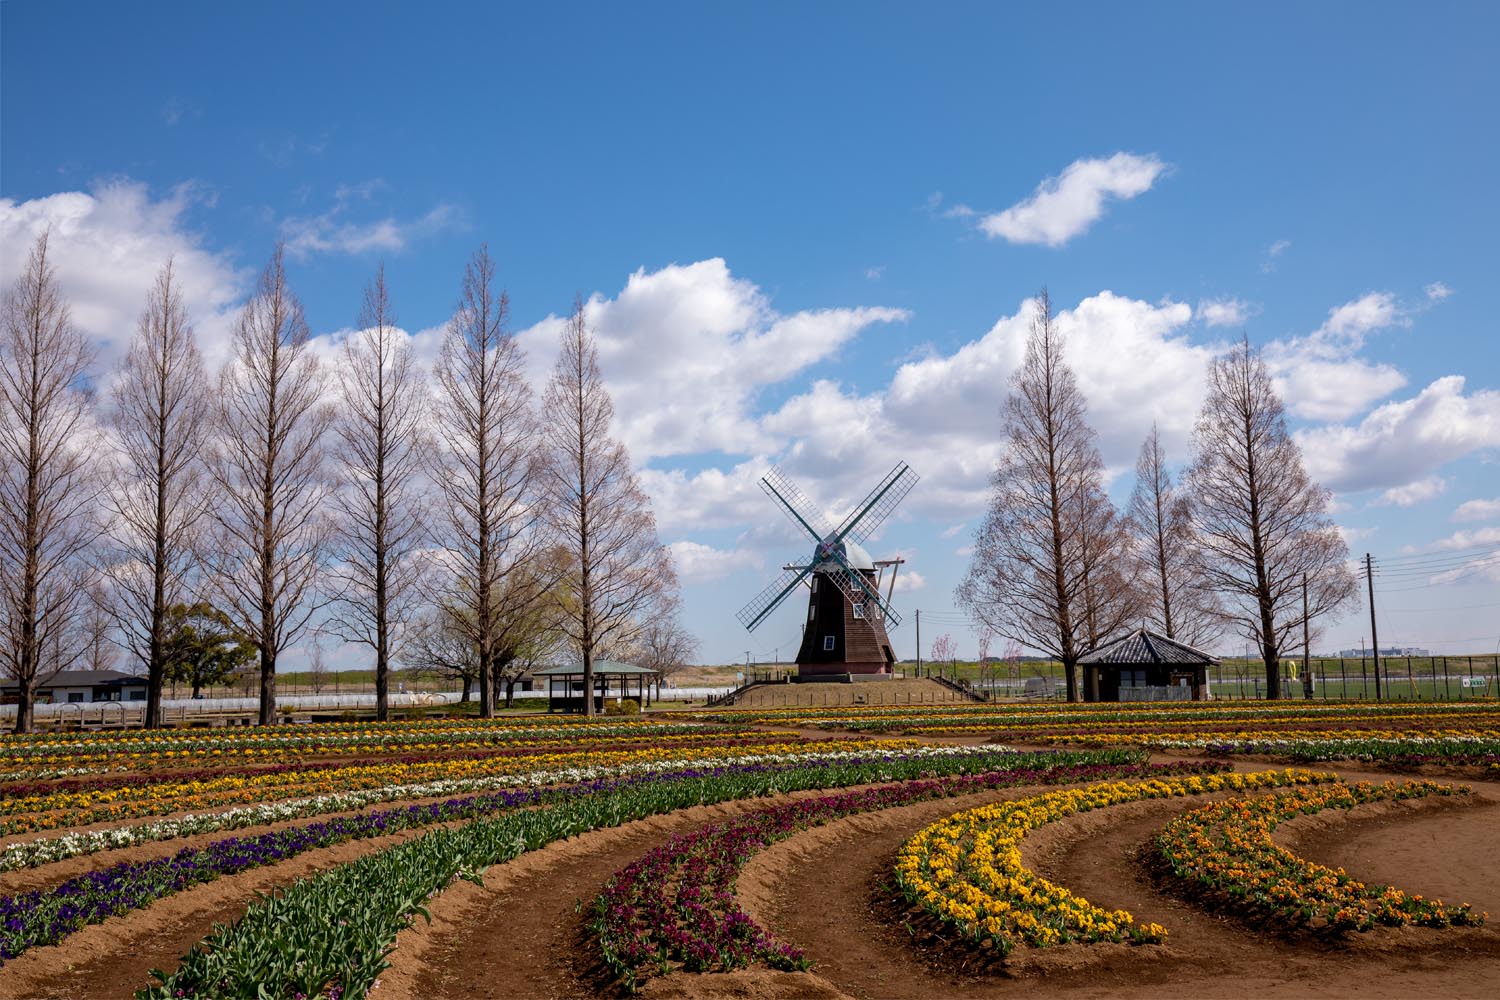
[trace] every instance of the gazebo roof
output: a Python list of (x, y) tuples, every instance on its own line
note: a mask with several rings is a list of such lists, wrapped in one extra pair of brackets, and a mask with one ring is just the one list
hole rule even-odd
[(1142, 628), (1111, 642), (1078, 659), (1080, 664), (1129, 664), (1194, 665), (1218, 663), (1218, 659), (1211, 654)]
[[(650, 668), (617, 661), (602, 660), (593, 662), (594, 675), (622, 676), (653, 675), (659, 672)], [(582, 662), (552, 666), (532, 671), (533, 676), (543, 677), (554, 676), (580, 676), (585, 672)]]

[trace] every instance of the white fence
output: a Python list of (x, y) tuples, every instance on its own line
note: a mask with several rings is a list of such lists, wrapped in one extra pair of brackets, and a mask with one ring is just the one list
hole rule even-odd
[[(81, 725), (113, 727), (144, 724), (145, 701), (99, 701), (43, 704), (34, 706), (35, 719), (39, 725)], [(169, 724), (188, 720), (256, 716), (259, 710), (258, 698), (218, 698), (214, 699), (164, 699), (162, 703), (163, 721)], [(322, 694), (280, 697), (276, 700), (278, 715), (295, 715), (332, 712), (369, 712), (374, 710), (376, 695), (371, 694)], [(389, 706), (405, 708), (453, 704), (460, 700), (461, 692), (411, 692), (389, 694)], [(0, 706), (0, 720), (15, 719), (17, 705)]]
[(1192, 701), (1192, 688), (1187, 686), (1120, 686), (1119, 691), (1119, 702), (1187, 701)]

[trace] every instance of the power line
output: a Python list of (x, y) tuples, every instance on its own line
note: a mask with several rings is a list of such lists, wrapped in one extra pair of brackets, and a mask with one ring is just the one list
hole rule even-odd
[(1447, 550), (1386, 557), (1378, 561), (1382, 564), (1403, 565), (1432, 559), (1447, 558), (1480, 549), (1491, 549), (1500, 551), (1494, 542), (1481, 542), (1473, 545)]

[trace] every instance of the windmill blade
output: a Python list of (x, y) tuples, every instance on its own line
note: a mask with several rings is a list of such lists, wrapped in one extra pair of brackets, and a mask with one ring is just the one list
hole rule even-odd
[(782, 601), (799, 586), (802, 580), (812, 572), (813, 566), (809, 565), (795, 569), (789, 569), (780, 576), (737, 613), (737, 618), (747, 629), (752, 631), (779, 606)]
[(823, 574), (836, 585), (850, 601), (864, 603), (867, 609), (866, 614), (871, 617), (879, 617), (890, 627), (898, 627), (902, 620), (892, 607), (883, 600), (874, 584), (859, 571), (850, 566), (840, 553), (834, 551), (831, 558), (839, 564), (837, 568), (828, 567)]
[(821, 542), (832, 530), (831, 522), (823, 512), (807, 498), (789, 477), (778, 467), (773, 466), (760, 480), (760, 486), (794, 522), (802, 526), (812, 537), (815, 542)]
[(847, 536), (861, 544), (865, 543), (921, 478), (903, 460), (892, 470), (851, 513), (839, 527), (836, 539), (841, 540)]

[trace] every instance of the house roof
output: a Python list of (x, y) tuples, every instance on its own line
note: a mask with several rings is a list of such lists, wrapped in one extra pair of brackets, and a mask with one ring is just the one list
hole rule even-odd
[(1201, 650), (1142, 628), (1109, 643), (1079, 658), (1079, 664), (1126, 664), (1191, 665), (1218, 663), (1217, 658)]
[[(37, 685), (38, 690), (59, 687), (90, 687), (113, 684), (120, 685), (135, 683), (144, 684), (148, 682), (145, 678), (114, 670), (72, 670), (59, 672), (49, 677), (42, 678)], [(7, 689), (13, 688), (19, 690), (19, 682), (11, 681), (1, 686)]]
[[(593, 662), (595, 676), (604, 675), (653, 675), (658, 672), (650, 668), (617, 661), (602, 660)], [(573, 663), (553, 666), (532, 671), (533, 676), (543, 677), (550, 676), (581, 676), (584, 672), (583, 663)]]

